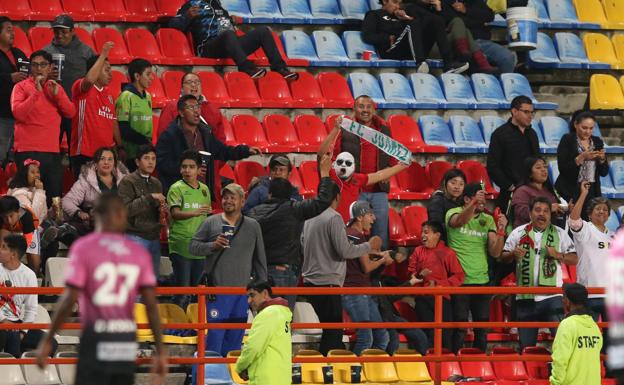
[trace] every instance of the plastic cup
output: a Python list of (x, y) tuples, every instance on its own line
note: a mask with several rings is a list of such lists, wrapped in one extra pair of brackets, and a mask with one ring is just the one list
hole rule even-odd
[(369, 61), (373, 58), (372, 57), (373, 52), (369, 50), (366, 50), (362, 52), (362, 59), (364, 60)]

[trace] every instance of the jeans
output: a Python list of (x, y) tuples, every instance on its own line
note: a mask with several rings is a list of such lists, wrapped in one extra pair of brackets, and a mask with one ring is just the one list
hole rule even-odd
[[(207, 302), (207, 314), (208, 322), (213, 323), (227, 322), (230, 323), (243, 323), (247, 321), (247, 311), (248, 309), (247, 296), (243, 295), (217, 295), (215, 301)], [(219, 353), (225, 357), (227, 353), (233, 350), (240, 350), (244, 333), (244, 329), (213, 329), (208, 332), (206, 339), (206, 350), (214, 351)]]
[[(415, 301), (415, 311), (420, 321), (425, 322), (435, 322), (435, 298), (432, 296), (420, 296), (416, 296)], [(449, 322), (453, 320), (452, 311), (452, 304), (451, 300), (443, 299), (443, 311), (442, 316), (444, 322)], [(452, 345), (453, 329), (443, 329), (442, 334), (443, 340), (442, 347), (452, 350)], [(428, 342), (428, 347), (432, 349), (434, 340), (434, 329), (425, 329), (424, 332), (426, 335)]]
[(373, 209), (376, 219), (371, 228), (371, 235), (376, 235), (382, 237), (382, 250), (387, 250), (389, 244), (388, 221), (388, 213), (389, 207), (388, 198), (388, 194), (384, 192), (367, 193), (363, 191), (357, 199), (369, 202)]
[[(373, 296), (367, 295), (342, 295), (342, 304), (353, 322), (382, 322), (382, 318), (379, 311), (378, 305)], [(360, 355), (365, 349), (375, 348), (385, 350), (389, 341), (388, 331), (385, 329), (357, 329), (356, 334), (356, 341), (352, 350), (356, 355)]]
[[(152, 258), (153, 269), (156, 279), (160, 278), (159, 277), (159, 271), (161, 254), (160, 243), (160, 239), (152, 240), (148, 240), (143, 238), (136, 235), (129, 235), (131, 239), (132, 239), (142, 246), (148, 251)], [(203, 264), (202, 266), (202, 273), (203, 271)]]
[[(273, 280), (272, 286), (277, 287), (297, 287), (299, 279), (299, 268), (294, 266), (278, 265), (271, 265), (267, 267), (268, 272), (268, 276)], [(288, 302), (289, 307), (291, 311), (293, 311), (296, 303), (297, 295), (288, 295), (284, 297)]]
[(498, 67), (501, 74), (502, 73), (509, 73), (514, 72), (517, 62), (517, 55), (512, 51), (502, 45), (496, 43), (488, 40), (477, 39), (476, 42), (483, 52), (490, 63)]
[[(326, 322), (342, 322), (342, 303), (340, 295), (308, 295), (307, 297), (309, 302), (314, 309), (321, 323)], [(322, 355), (326, 355), (331, 349), (344, 349), (344, 345), (342, 341), (343, 333), (343, 329), (323, 329), (319, 349)], [(327, 286), (317, 286), (310, 283), (305, 283), (305, 287), (329, 287)]]
[(6, 118), (2, 117), (0, 120), (0, 163), (4, 163), (7, 158), (10, 151), (13, 143), (14, 127), (15, 120), (12, 118)]
[[(561, 321), (563, 317), (563, 304), (561, 295), (539, 301), (535, 301), (532, 299), (523, 299), (515, 301), (515, 317), (517, 321), (530, 321), (557, 322)], [(535, 346), (537, 342), (538, 329), (534, 328), (519, 328), (520, 349), (529, 346)], [(556, 328), (551, 328), (551, 334), (554, 338), (556, 332)]]
[[(204, 270), (204, 259), (195, 259), (187, 258), (175, 253), (171, 253), (169, 257), (171, 259), (175, 281), (175, 285), (179, 287), (194, 287), (198, 285)], [(175, 302), (184, 309), (190, 301), (191, 296), (185, 295), (175, 295)]]
[[(454, 295), (452, 298), (452, 308), (453, 320), (456, 322), (468, 322), (468, 316), (471, 312), (473, 322), (485, 322), (489, 321), (489, 315), (490, 295)], [(473, 347), (481, 349), (485, 352), (487, 349), (487, 329), (474, 329), (474, 340)], [(455, 353), (463, 346), (465, 341), (466, 329), (454, 329), (452, 346)], [(462, 285), (465, 286), (483, 286), (481, 285)]]
[(233, 58), (240, 71), (251, 70), (255, 69), (255, 64), (248, 60), (247, 56), (262, 47), (269, 61), (272, 70), (278, 70), (285, 69), (286, 65), (277, 47), (270, 28), (263, 26), (252, 29), (243, 36), (237, 36), (235, 31), (226, 31), (202, 45), (201, 42), (196, 49), (203, 57), (218, 58)]
[(62, 197), (63, 168), (61, 162), (61, 153), (45, 152), (19, 152), (15, 154), (15, 160), (18, 165), (23, 165), (24, 161), (29, 158), (40, 162), (40, 168), (41, 180), (44, 186), (46, 192), (48, 208), (52, 206), (52, 197)]
[[(408, 341), (408, 348), (417, 350), (420, 354), (425, 355), (428, 348), (427, 336), (423, 330), (416, 328), (410, 328), (406, 329), (388, 329), (389, 337), (389, 341), (385, 351), (391, 355), (398, 349), (400, 344), (399, 333), (404, 334)], [(406, 322), (408, 321), (393, 313), (383, 319), (384, 322)]]
[[(30, 330), (21, 338), (20, 332), (16, 330), (4, 330), (0, 331), (0, 351), (3, 351), (12, 355), (16, 358), (20, 358), (23, 352), (36, 349), (44, 334), (43, 330), (35, 330)], [(53, 348), (52, 355), (54, 352), (58, 345), (54, 339), (53, 341)]]

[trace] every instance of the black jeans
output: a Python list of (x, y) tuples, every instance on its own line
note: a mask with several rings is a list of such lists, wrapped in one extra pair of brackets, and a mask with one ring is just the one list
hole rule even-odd
[[(321, 323), (326, 322), (342, 322), (342, 303), (340, 295), (307, 295), (308, 300), (314, 309)], [(323, 329), (319, 350), (323, 355), (327, 355), (328, 352), (333, 349), (345, 349), (344, 345), (342, 341), (343, 335), (343, 329)], [(305, 287), (329, 287), (326, 285), (319, 286), (309, 283), (305, 283)]]
[[(420, 354), (425, 355), (428, 347), (427, 337), (424, 331), (418, 328), (409, 328), (405, 329), (388, 329), (389, 337), (389, 342), (385, 352), (391, 355), (399, 348), (400, 342), (400, 338), (399, 333), (404, 334), (408, 342), (408, 348), (417, 350)], [(406, 322), (408, 321), (393, 313), (391, 314), (383, 314), (383, 322)]]
[(53, 197), (61, 197), (62, 193), (63, 171), (60, 153), (44, 152), (20, 152), (15, 154), (16, 164), (20, 166), (23, 165), (25, 160), (30, 158), (40, 162), (40, 168), (41, 180), (44, 186), (46, 192), (48, 208), (51, 206)]
[[(485, 322), (489, 321), (489, 310), (491, 295), (454, 295), (452, 298), (452, 313), (454, 322), (468, 322), (468, 315), (472, 313), (472, 322)], [(474, 340), (473, 347), (481, 349), (485, 352), (487, 348), (487, 329), (478, 329), (474, 328)], [(452, 346), (455, 353), (464, 345), (466, 333), (466, 329), (454, 329)], [(461, 285), (466, 287), (473, 286), (484, 286), (482, 285)]]
[[(10, 354), (17, 358), (20, 358), (23, 352), (36, 349), (41, 339), (44, 335), (44, 331), (32, 329), (27, 332), (22, 338), (19, 331), (13, 330), (4, 330), (0, 331), (0, 350)], [(54, 339), (53, 342), (53, 354), (58, 345)]]
[[(422, 322), (435, 322), (435, 298), (432, 296), (424, 296), (415, 296), (415, 310), (418, 317)], [(451, 300), (443, 299), (443, 312), (442, 316), (444, 322), (449, 322), (453, 320), (452, 312), (453, 308)], [(454, 347), (452, 345), (453, 329), (443, 329), (442, 335), (443, 339), (443, 347), (450, 350)], [(424, 329), (424, 331), (427, 336), (429, 348), (433, 347), (434, 339), (434, 329)]]
[(267, 56), (272, 70), (278, 70), (285, 69), (286, 65), (276, 45), (270, 28), (263, 26), (252, 30), (243, 36), (237, 36), (235, 31), (225, 31), (215, 38), (208, 41), (202, 46), (198, 46), (198, 51), (203, 57), (216, 58), (233, 58), (240, 71), (251, 70), (256, 66), (246, 57), (257, 50), (262, 47)]
[(425, 55), (422, 48), (423, 41), (420, 24), (419, 20), (416, 19), (410, 22), (409, 22), (404, 31), (400, 36), (396, 36), (397, 39), (401, 39), (395, 47), (387, 53), (385, 50), (377, 49), (380, 53), (381, 58), (385, 59), (402, 60), (414, 60), (417, 62), (421, 62), (425, 60)]
[(436, 43), (441, 56), (446, 65), (453, 61), (453, 54), (446, 30), (446, 24), (444, 18), (418, 5), (411, 5), (406, 7), (406, 12), (415, 19), (409, 24), (420, 27), (420, 31), (416, 32), (421, 36), (420, 40), (414, 40), (414, 42), (418, 41), (422, 42), (422, 46), (421, 51), (425, 57)]
[[(561, 296), (557, 296), (538, 301), (531, 299), (527, 299), (515, 300), (514, 306), (515, 320), (520, 321), (560, 322), (563, 318), (563, 304)], [(520, 349), (529, 346), (535, 346), (537, 342), (538, 332), (537, 328), (519, 328)], [(551, 328), (550, 331), (553, 338), (556, 332), (556, 328)]]

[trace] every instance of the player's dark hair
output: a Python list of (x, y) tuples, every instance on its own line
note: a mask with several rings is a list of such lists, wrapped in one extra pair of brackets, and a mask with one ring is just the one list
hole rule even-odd
[(481, 190), (481, 185), (478, 183), (470, 183), (466, 185), (465, 185), (464, 189), (463, 198), (472, 198), (476, 196), (477, 192)]
[(178, 111), (182, 111), (186, 106), (186, 102), (190, 100), (198, 101), (198, 100), (194, 95), (189, 94), (181, 96), (177, 102), (177, 109)]
[(12, 251), (16, 252), (18, 258), (21, 258), (26, 252), (28, 245), (26, 240), (24, 236), (19, 234), (9, 233), (3, 237), (3, 242), (6, 243), (8, 248)]
[(136, 158), (138, 160), (140, 160), (143, 156), (152, 152), (156, 155), (156, 150), (154, 146), (151, 144), (145, 144), (139, 146), (137, 151)]
[(533, 101), (528, 97), (524, 95), (519, 95), (512, 99), (511, 104), (511, 108), (514, 109), (520, 109), (521, 105), (523, 104), (527, 104), (532, 105)]
[(546, 197), (542, 196), (538, 196), (533, 198), (532, 198), (529, 203), (529, 210), (532, 211), (535, 205), (539, 203), (542, 203), (548, 205), (550, 208), (551, 202)]
[(247, 285), (246, 290), (253, 290), (259, 293), (266, 290), (271, 298), (272, 297), (273, 297), (272, 289), (270, 283), (267, 281), (252, 281)]
[(99, 161), (102, 156), (104, 152), (111, 152), (113, 155), (114, 163), (114, 167), (117, 167), (118, 157), (118, 155), (116, 151), (113, 147), (108, 147), (104, 146), (106, 147), (101, 147), (96, 150), (93, 157), (93, 162), (96, 163)]
[(422, 227), (423, 229), (426, 225), (428, 227), (435, 233), (443, 234), (443, 228), (442, 224), (438, 221), (431, 220), (427, 220), (422, 223)]
[(0, 198), (0, 215), (4, 215), (15, 212), (18, 212), (20, 208), (20, 204), (17, 198), (16, 198), (12, 196), (6, 195), (1, 197)]
[(269, 191), (268, 191), (272, 198), (283, 199), (289, 199), (292, 195), (292, 185), (287, 179), (279, 178), (273, 178), (270, 182), (269, 187)]
[(93, 214), (98, 217), (102, 217), (111, 213), (121, 210), (126, 208), (122, 199), (118, 194), (110, 192), (105, 192), (100, 195), (97, 200), (92, 210)]
[[(93, 67), (98, 59), (99, 59), (100, 55), (95, 55), (90, 57), (89, 57), (86, 62), (87, 68), (87, 72)], [(104, 60), (108, 61), (108, 57)]]
[(184, 160), (190, 160), (194, 161), (197, 165), (197, 167), (201, 167), (202, 163), (203, 163), (201, 155), (197, 151), (189, 149), (188, 149), (182, 152), (180, 163), (181, 165)]
[(135, 74), (142, 75), (144, 71), (152, 66), (150, 62), (144, 59), (140, 58), (136, 58), (129, 63), (128, 68), (128, 73), (131, 83), (135, 83)]
[(43, 57), (48, 63), (52, 63), (53, 60), (51, 54), (46, 51), (42, 50), (37, 50), (32, 53), (30, 57), (31, 64), (35, 57)]

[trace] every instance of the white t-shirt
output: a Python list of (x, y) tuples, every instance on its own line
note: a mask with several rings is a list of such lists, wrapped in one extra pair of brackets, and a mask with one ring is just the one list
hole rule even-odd
[[(0, 320), (21, 321), (27, 323), (31, 323), (36, 319), (38, 300), (37, 295), (29, 294), (16, 294), (11, 296), (3, 295), (0, 296)], [(38, 283), (35, 273), (23, 263), (16, 270), (8, 270), (0, 263), (0, 287), (37, 287)]]
[[(607, 233), (600, 231), (592, 222), (583, 221), (579, 219), (575, 224), (572, 220), (568, 220), (572, 233), (575, 247), (577, 251), (578, 258), (578, 262), (576, 266), (577, 272), (577, 282), (587, 287), (605, 287), (607, 283), (608, 273), (608, 263), (610, 244), (614, 236), (613, 232), (607, 229)], [(606, 294), (590, 294), (589, 298), (604, 298)]]
[[(512, 251), (518, 246), (521, 239), (524, 235), (524, 230), (528, 224), (524, 224), (514, 229), (510, 234), (507, 239), (503, 250), (508, 252)], [(559, 246), (556, 248), (557, 252), (564, 253), (571, 253), (575, 252), (574, 244), (564, 229), (554, 226), (554, 227), (558, 233), (560, 241)], [(535, 256), (534, 265), (539, 267), (539, 250), (541, 243), (543, 232), (534, 231), (535, 251)], [(563, 283), (562, 272), (560, 263), (556, 263), (557, 268), (556, 275), (556, 283), (557, 287), (562, 287)], [(550, 298), (558, 296), (556, 295), (536, 295), (534, 299), (537, 302)], [(534, 275), (534, 282), (537, 283), (539, 278), (539, 268), (535, 268), (533, 273)]]

